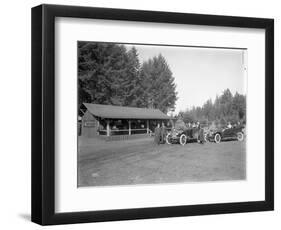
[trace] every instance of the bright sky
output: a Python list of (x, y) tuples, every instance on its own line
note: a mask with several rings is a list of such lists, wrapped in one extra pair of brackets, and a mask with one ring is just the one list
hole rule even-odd
[[(142, 62), (161, 53), (165, 57), (167, 62), (169, 65), (175, 79), (176, 87), (178, 94), (178, 99), (176, 103), (176, 108), (175, 113), (184, 110), (193, 106), (202, 106), (210, 97), (213, 101), (216, 96), (221, 94), (228, 87), (233, 94), (237, 91), (239, 93), (246, 94), (246, 63), (244, 66), (244, 54), (245, 50), (235, 49), (202, 48), (185, 47), (161, 46), (135, 45), (138, 52), (140, 61)], [(132, 46), (129, 44), (128, 48)]]

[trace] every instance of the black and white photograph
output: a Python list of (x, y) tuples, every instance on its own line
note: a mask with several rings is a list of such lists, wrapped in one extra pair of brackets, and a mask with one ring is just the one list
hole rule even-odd
[[(190, 216), (193, 223), (193, 216), (227, 214), (268, 211), (274, 210), (274, 91), (274, 19), (251, 14), (242, 16), (236, 14), (222, 15), (203, 14), (199, 11), (182, 12), (161, 10), (159, 6), (142, 10), (125, 7), (114, 8), (41, 4), (32, 8), (31, 39), (31, 151), (31, 221), (41, 225), (47, 225), (162, 218)], [(229, 224), (232, 220), (227, 220), (223, 226), (238, 227)], [(250, 225), (254, 222), (244, 215)], [(16, 119), (6, 119), (8, 124)], [(14, 134), (9, 136), (16, 142)], [(12, 161), (7, 161), (7, 165), (11, 166)], [(264, 221), (265, 226), (272, 221)]]
[(198, 183), (246, 180), (247, 164), (246, 160), (247, 152), (247, 111), (246, 107), (247, 89), (247, 48), (143, 44), (114, 43), (95, 41), (77, 41), (77, 89), (78, 93), (77, 112), (77, 176), (77, 187), (102, 186), (145, 185), (171, 183)]

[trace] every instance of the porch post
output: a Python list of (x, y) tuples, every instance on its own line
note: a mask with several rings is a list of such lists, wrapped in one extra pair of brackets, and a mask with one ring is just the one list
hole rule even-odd
[(95, 120), (97, 121), (97, 130), (96, 128), (97, 132), (97, 136), (98, 134), (99, 136), (100, 124), (99, 120)]
[(110, 129), (109, 120), (106, 120), (106, 126), (107, 136), (110, 136)]
[(129, 127), (129, 135), (131, 135), (131, 120), (128, 121)]
[(149, 120), (147, 120), (147, 134), (149, 134)]

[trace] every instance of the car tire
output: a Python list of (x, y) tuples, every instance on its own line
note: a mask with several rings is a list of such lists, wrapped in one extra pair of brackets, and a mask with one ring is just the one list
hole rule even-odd
[(180, 137), (180, 140), (179, 141), (182, 146), (184, 146), (186, 144), (187, 140), (187, 136), (184, 134), (183, 133)]
[(171, 143), (171, 139), (170, 141), (171, 136), (170, 132), (168, 135), (167, 133), (166, 139), (166, 143), (170, 145)]
[(221, 141), (221, 136), (218, 132), (217, 135), (216, 133), (214, 139), (215, 143), (220, 143)]
[(237, 135), (237, 140), (239, 141), (243, 141), (244, 139), (244, 134), (242, 132), (238, 132)]

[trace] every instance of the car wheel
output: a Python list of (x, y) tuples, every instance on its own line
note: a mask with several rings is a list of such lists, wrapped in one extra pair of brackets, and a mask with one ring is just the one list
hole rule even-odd
[(180, 143), (181, 145), (185, 145), (187, 141), (187, 136), (184, 134), (183, 133), (180, 137)]
[(166, 138), (166, 142), (167, 144), (171, 144), (171, 134), (169, 134), (171, 133), (167, 134)]
[(217, 133), (214, 138), (215, 143), (220, 143), (221, 141), (221, 135), (218, 133)]
[(242, 132), (238, 132), (237, 135), (238, 142), (239, 141), (243, 141), (244, 139), (244, 134)]

